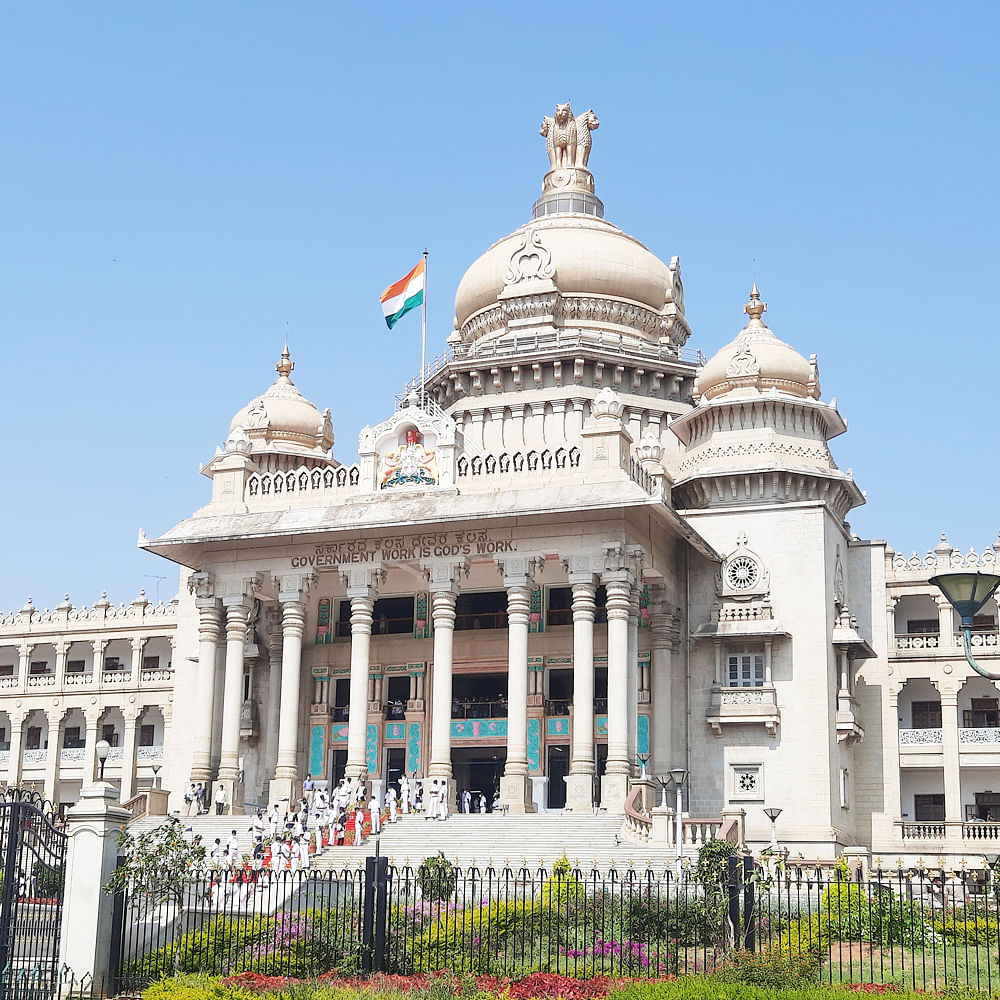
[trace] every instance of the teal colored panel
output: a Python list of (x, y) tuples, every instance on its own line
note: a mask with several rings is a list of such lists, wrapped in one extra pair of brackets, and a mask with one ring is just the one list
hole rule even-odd
[(596, 718), (596, 735), (607, 736), (608, 734), (608, 719), (607, 715), (598, 715)]
[(366, 766), (369, 774), (374, 775), (378, 774), (377, 766), (378, 762), (378, 729), (377, 725), (371, 724), (367, 726), (366, 737)]
[(421, 727), (420, 722), (410, 722), (409, 726), (407, 750), (407, 770), (412, 774), (418, 772), (420, 767)]
[(649, 716), (640, 714), (637, 719), (637, 754), (649, 754)]
[(569, 736), (570, 728), (568, 717), (551, 717), (547, 719), (547, 727), (546, 731), (548, 736)]
[(468, 739), (480, 739), (507, 738), (507, 719), (469, 719), (467, 720), (451, 720), (451, 738)]
[(401, 740), (406, 738), (406, 724), (402, 722), (390, 722), (385, 725), (384, 736), (385, 740)]
[(541, 720), (533, 717), (528, 719), (527, 732), (527, 759), (529, 770), (537, 770), (540, 765)]
[(336, 725), (332, 727), (331, 736), (331, 742), (346, 742), (348, 738), (348, 725)]
[(312, 728), (310, 750), (310, 771), (315, 777), (323, 773), (323, 769), (325, 742), (324, 738), (325, 734), (325, 727), (321, 725), (314, 725)]

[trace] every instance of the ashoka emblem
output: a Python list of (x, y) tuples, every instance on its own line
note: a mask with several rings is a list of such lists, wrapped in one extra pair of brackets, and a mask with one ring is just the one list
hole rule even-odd
[(750, 588), (757, 583), (759, 576), (759, 569), (757, 563), (752, 559), (746, 556), (738, 556), (728, 562), (726, 573), (727, 582), (734, 589), (741, 590)]

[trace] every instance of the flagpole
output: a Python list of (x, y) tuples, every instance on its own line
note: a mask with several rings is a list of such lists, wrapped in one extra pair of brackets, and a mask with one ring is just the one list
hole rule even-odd
[(426, 248), (423, 252), (424, 264), (424, 287), (422, 301), (422, 324), (421, 347), (421, 382), (420, 405), (423, 409), (425, 401), (425, 385), (426, 367), (425, 363), (426, 341), (427, 297), (428, 292), (427, 287), (427, 264), (428, 252)]

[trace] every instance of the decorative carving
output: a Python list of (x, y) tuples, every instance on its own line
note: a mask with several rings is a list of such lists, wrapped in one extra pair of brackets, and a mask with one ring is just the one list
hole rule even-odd
[(380, 490), (405, 485), (437, 485), (438, 475), (436, 452), (427, 449), (421, 444), (419, 432), (415, 429), (406, 429), (406, 441), (401, 446), (385, 453), (380, 458)]
[(834, 589), (835, 601), (838, 606), (843, 607), (847, 605), (847, 597), (845, 573), (841, 557), (839, 543), (836, 548), (836, 556), (834, 574)]
[(534, 228), (528, 228), (522, 235), (515, 250), (511, 255), (509, 265), (504, 277), (505, 284), (510, 285), (526, 280), (535, 280), (552, 279), (556, 273), (551, 261), (551, 254), (542, 244), (540, 235)]
[(595, 419), (611, 419), (620, 420), (623, 408), (620, 398), (611, 388), (606, 386), (595, 397), (592, 404), (592, 414)]
[(766, 598), (769, 592), (769, 574), (764, 571), (762, 561), (759, 556), (747, 547), (747, 536), (741, 532), (737, 538), (737, 548), (724, 559), (718, 582), (720, 597), (741, 600)]
[(188, 584), (189, 592), (194, 595), (196, 599), (209, 599), (214, 597), (214, 577), (212, 573), (205, 571), (199, 571), (192, 574), (188, 580)]
[(247, 411), (247, 423), (249, 427), (253, 428), (266, 427), (269, 421), (269, 416), (263, 398), (257, 398), (251, 405)]
[(224, 449), (227, 454), (241, 454), (248, 455), (251, 453), (252, 447), (250, 439), (242, 427), (237, 427), (231, 433), (225, 443)]
[(546, 146), (550, 162), (551, 169), (576, 168), (587, 169), (592, 142), (591, 132), (599, 127), (599, 121), (594, 111), (590, 109), (578, 116), (574, 116), (570, 104), (556, 104), (554, 116), (544, 116), (539, 133), (547, 139)]
[(726, 369), (726, 375), (731, 378), (748, 377), (755, 376), (760, 373), (760, 366), (750, 348), (750, 341), (745, 338), (740, 340), (738, 347)]

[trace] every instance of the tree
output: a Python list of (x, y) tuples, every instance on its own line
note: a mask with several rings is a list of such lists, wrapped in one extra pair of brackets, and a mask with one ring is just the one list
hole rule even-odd
[[(170, 903), (175, 907), (177, 925), (182, 928), (187, 891), (191, 883), (189, 875), (204, 862), (205, 848), (185, 840), (183, 823), (175, 817), (170, 817), (164, 824), (135, 836), (123, 827), (118, 840), (119, 865), (104, 887), (107, 893), (141, 894), (154, 904)], [(176, 946), (173, 957), (175, 973), (180, 971), (181, 949)]]

